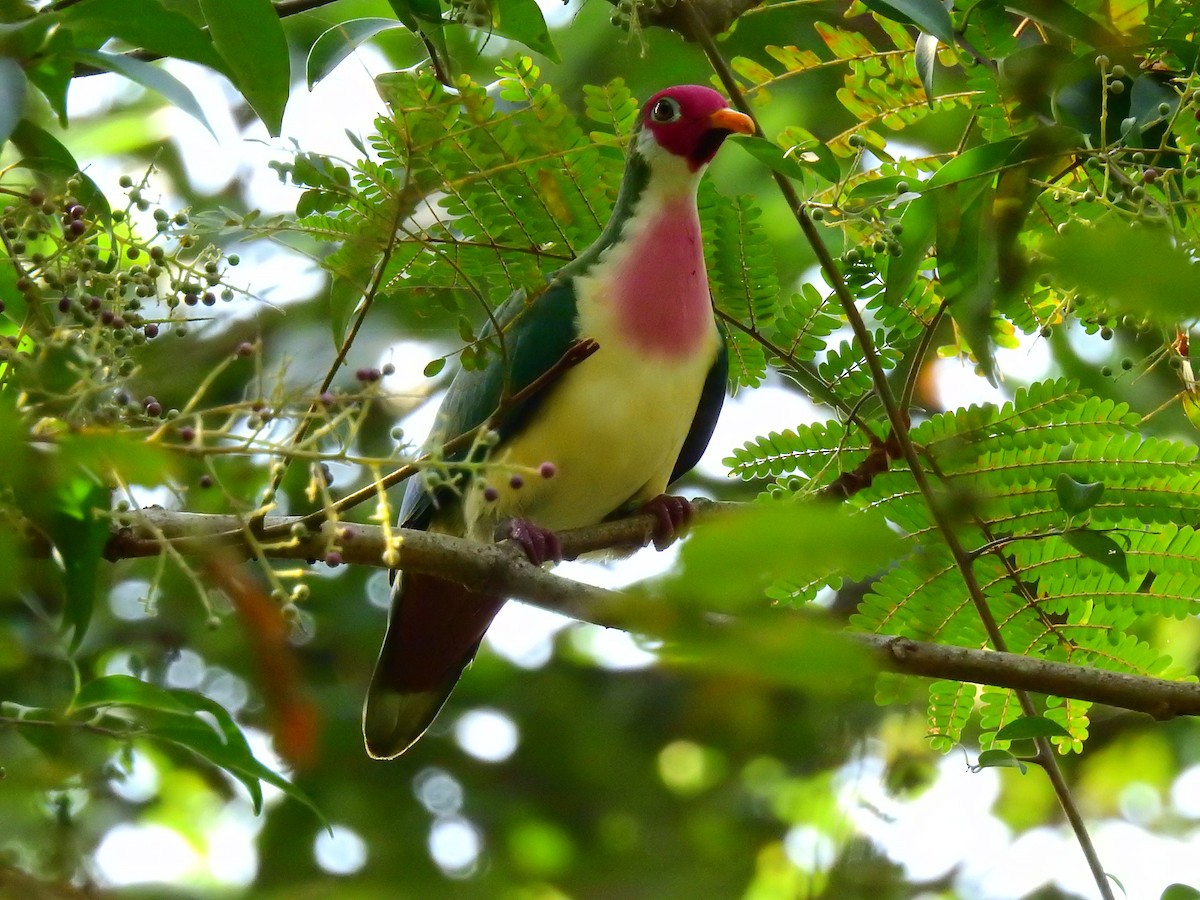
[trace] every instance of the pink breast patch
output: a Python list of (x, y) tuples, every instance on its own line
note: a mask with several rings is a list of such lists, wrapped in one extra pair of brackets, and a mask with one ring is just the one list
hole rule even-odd
[(634, 238), (639, 246), (623, 260), (615, 279), (615, 302), (621, 329), (636, 346), (661, 356), (684, 357), (699, 347), (712, 327), (712, 313), (698, 216), (690, 199), (672, 200), (656, 211), (648, 227)]

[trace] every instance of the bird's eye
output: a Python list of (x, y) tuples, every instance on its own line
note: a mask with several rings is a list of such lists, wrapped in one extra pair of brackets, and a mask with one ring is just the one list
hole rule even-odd
[(655, 122), (664, 124), (673, 122), (679, 119), (681, 114), (681, 110), (678, 102), (671, 98), (667, 97), (662, 97), (651, 107), (650, 118)]

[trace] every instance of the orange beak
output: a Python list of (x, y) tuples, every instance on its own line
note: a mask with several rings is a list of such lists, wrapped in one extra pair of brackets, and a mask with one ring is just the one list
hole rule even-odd
[(748, 116), (730, 108), (722, 108), (711, 114), (708, 121), (712, 127), (735, 133), (746, 135), (753, 135), (756, 131), (755, 122)]

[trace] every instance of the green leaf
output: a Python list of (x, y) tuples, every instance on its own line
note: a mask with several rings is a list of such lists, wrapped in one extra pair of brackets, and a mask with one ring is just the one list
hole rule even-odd
[(439, 357), (426, 364), (423, 371), (425, 377), (431, 378), (439, 374), (444, 368), (447, 362), (446, 357)]
[(782, 614), (777, 610), (767, 610), (763, 614), (740, 617), (720, 627), (698, 622), (668, 629), (660, 654), (666, 663), (706, 672), (718, 671), (741, 677), (748, 676), (794, 687), (810, 695), (844, 698), (857, 696), (867, 699), (870, 695), (872, 677), (878, 670), (872, 658), (862, 647), (809, 616)]
[(1070, 515), (1078, 515), (1092, 508), (1102, 498), (1104, 491), (1104, 484), (1099, 482), (1085, 483), (1077, 481), (1065, 472), (1056, 477), (1055, 487), (1061, 508)]
[(734, 135), (729, 140), (740, 146), (770, 169), (791, 179), (803, 182), (807, 172), (811, 170), (833, 184), (840, 180), (840, 169), (835, 156), (827, 146), (819, 141), (794, 147), (785, 152), (773, 142), (763, 137)]
[(43, 95), (63, 127), (67, 126), (67, 93), (74, 74), (74, 62), (65, 54), (43, 55), (25, 70), (25, 74), (31, 84), (35, 86)]
[(0, 57), (0, 97), (8, 98), (0, 106), (0, 145), (6, 142), (15, 129), (23, 114), (25, 104), (26, 80), (24, 70), (16, 60), (6, 57)]
[[(935, 194), (937, 218), (937, 268), (950, 312), (985, 376), (996, 385), (995, 360), (992, 339), (993, 310), (999, 278), (999, 252), (994, 215), (994, 196), (990, 176), (981, 176), (975, 185), (950, 184)], [(971, 199), (977, 188), (982, 189)]]
[[(1044, 244), (1049, 272), (1064, 286), (1074, 288), (1110, 304), (1114, 309), (1157, 321), (1169, 327), (1182, 320), (1193, 320), (1197, 314), (1196, 297), (1200, 296), (1200, 269), (1189, 251), (1178, 244), (1168, 230), (1146, 226), (1131, 228), (1127, 223), (1109, 220), (1091, 228), (1074, 223), (1062, 234)], [(1130, 265), (1129, 260), (1137, 260), (1137, 265)]]
[(311, 48), (306, 61), (306, 80), (309, 89), (335, 69), (346, 57), (362, 44), (382, 32), (404, 27), (394, 20), (383, 18), (362, 18), (339, 23), (321, 34)]
[(94, 679), (82, 685), (71, 704), (71, 711), (117, 706), (154, 710), (177, 715), (191, 715), (192, 709), (180, 700), (174, 692), (131, 676), (122, 674), (115, 674)]
[(272, 136), (279, 136), (284, 111), (289, 95), (291, 78), (289, 52), (282, 24), (270, 0), (199, 0), (216, 49), (227, 64), (231, 80), (266, 126)]
[(924, 263), (937, 231), (937, 190), (963, 182), (971, 183), (967, 196), (983, 189), (987, 182), (978, 176), (998, 171), (1020, 142), (1018, 138), (1011, 138), (979, 146), (966, 151), (947, 163), (925, 182), (912, 184), (913, 189), (921, 192), (922, 196), (910, 202), (900, 217), (904, 235), (900, 256), (887, 258), (885, 300), (889, 306), (900, 306), (921, 267)]
[(110, 490), (92, 478), (81, 474), (59, 484), (53, 510), (46, 524), (48, 535), (62, 558), (65, 599), (64, 624), (72, 628), (70, 647), (71, 653), (78, 649), (86, 633), (96, 603), (99, 568), (109, 536), (107, 512), (110, 506)]
[(1180, 883), (1175, 883), (1168, 886), (1161, 895), (1160, 900), (1200, 900), (1200, 891), (1196, 888)]
[(1128, 570), (1125, 552), (1123, 548), (1107, 535), (1090, 529), (1082, 528), (1064, 531), (1061, 536), (1071, 546), (1086, 557), (1103, 565), (1121, 577), (1128, 580), (1130, 576)]
[(492, 15), (492, 28), (496, 34), (517, 41), (525, 46), (542, 54), (552, 61), (558, 63), (561, 59), (551, 39), (540, 8), (535, 0), (492, 0), (490, 7)]
[(207, 119), (199, 103), (189, 88), (164, 69), (137, 59), (131, 56), (100, 51), (76, 51), (74, 55), (81, 60), (92, 64), (99, 68), (119, 74), (161, 95), (172, 104), (198, 120), (215, 138), (216, 134)]
[(1027, 766), (1022, 761), (1006, 750), (996, 749), (990, 749), (981, 752), (978, 757), (976, 765), (977, 769), (992, 767), (1010, 767), (1019, 769), (1023, 775), (1027, 772)]
[[(91, 35), (96, 39), (94, 46), (116, 37), (131, 45), (160, 55), (193, 61), (225, 73), (226, 69), (208, 36), (184, 15), (164, 8), (160, 3), (143, 0), (82, 0), (61, 13), (63, 26), (80, 36)], [(87, 41), (76, 39), (75, 46), (85, 46)], [(239, 8), (251, 5), (247, 2), (233, 4)], [(232, 22), (237, 23), (236, 11)]]
[(1070, 733), (1060, 724), (1042, 716), (1023, 716), (1006, 725), (994, 734), (994, 739), (999, 740), (1023, 740), (1044, 737), (1071, 737)]
[(940, 0), (864, 0), (865, 5), (873, 11), (889, 19), (905, 24), (911, 24), (934, 36), (944, 44), (951, 47), (955, 45), (953, 22), (946, 8)]
[(251, 796), (256, 813), (262, 806), (261, 782), (267, 782), (310, 808), (320, 817), (320, 813), (310, 799), (294, 785), (255, 758), (243, 733), (226, 709), (209, 698), (191, 691), (163, 688), (127, 675), (111, 675), (95, 679), (83, 685), (71, 704), (72, 711), (120, 707), (134, 712), (132, 718), (145, 728), (144, 737), (170, 743), (188, 750), (207, 762), (224, 769), (244, 784)]
[(771, 503), (722, 516), (699, 527), (682, 548), (680, 572), (664, 585), (670, 595), (713, 609), (728, 609), (731, 602), (741, 606), (758, 604), (762, 590), (778, 579), (798, 582), (829, 578), (837, 574), (861, 575), (878, 570), (906, 553), (901, 538), (889, 528), (882, 516), (871, 514), (851, 514), (840, 508), (819, 504), (795, 504)]
[(59, 27), (58, 15), (46, 13), (14, 21), (0, 22), (0, 56), (14, 61), (26, 62), (43, 51)]

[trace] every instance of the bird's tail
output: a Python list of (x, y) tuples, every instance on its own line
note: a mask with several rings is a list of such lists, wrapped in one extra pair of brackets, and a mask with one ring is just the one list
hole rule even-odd
[(455, 583), (426, 574), (403, 574), (394, 585), (389, 623), (363, 710), (362, 725), (367, 752), (374, 758), (389, 759), (400, 755), (419, 739), (439, 712), (466, 666), (470, 663), (488, 626), (505, 600), (500, 597), (476, 593)]

